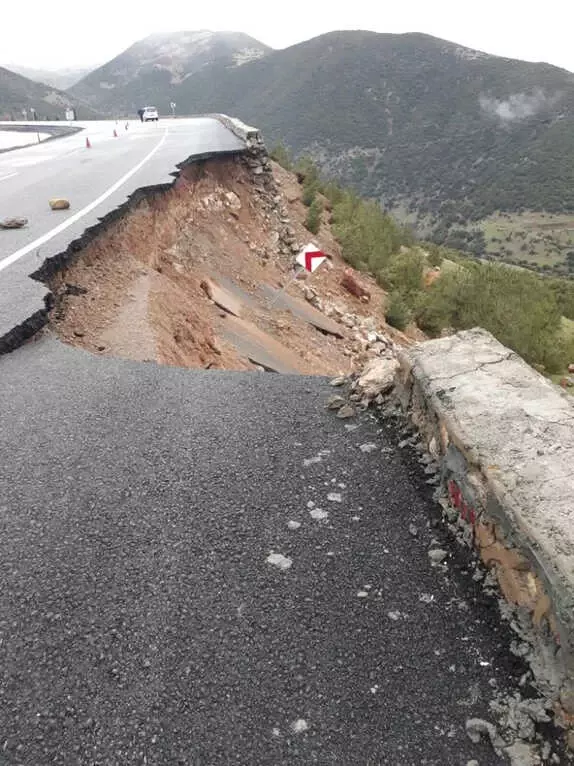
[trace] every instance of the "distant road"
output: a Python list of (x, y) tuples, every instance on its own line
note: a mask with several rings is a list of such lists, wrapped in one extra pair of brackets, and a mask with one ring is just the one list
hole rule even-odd
[[(28, 227), (17, 230), (0, 230), (0, 342), (14, 328), (42, 309), (46, 288), (28, 277), (45, 259), (64, 251), (70, 243), (109, 212), (125, 202), (128, 196), (138, 188), (171, 182), (177, 165), (191, 156), (241, 150), (245, 145), (215, 118), (190, 118), (143, 124), (137, 121), (110, 121), (79, 123), (83, 130), (74, 135), (0, 154), (0, 220), (12, 216), (27, 217)], [(59, 196), (68, 198), (71, 203), (70, 211), (50, 211), (48, 199)], [(44, 124), (39, 122), (34, 124), (41, 132)], [(86, 149), (86, 138), (92, 147)]]

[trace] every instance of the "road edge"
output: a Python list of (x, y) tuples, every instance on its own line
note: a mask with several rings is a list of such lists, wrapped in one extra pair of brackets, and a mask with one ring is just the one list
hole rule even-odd
[[(566, 727), (574, 727), (574, 537), (568, 506), (574, 493), (574, 474), (553, 469), (555, 455), (560, 453), (558, 464), (567, 465), (574, 455), (574, 402), (483, 329), (474, 329), (398, 351), (399, 369), (396, 376), (394, 395), (400, 407), (422, 437), (428, 451), (440, 467), (440, 482), (435, 496), (444, 509), (445, 517), (477, 550), (485, 565), (494, 572), (524, 642), (531, 647), (534, 660), (531, 664), (537, 683), (554, 702), (558, 720)], [(549, 498), (541, 494), (539, 485), (551, 482)], [(540, 449), (531, 451), (541, 433)], [(506, 442), (512, 449), (492, 449)], [(517, 433), (522, 433), (522, 438), (514, 442)]]

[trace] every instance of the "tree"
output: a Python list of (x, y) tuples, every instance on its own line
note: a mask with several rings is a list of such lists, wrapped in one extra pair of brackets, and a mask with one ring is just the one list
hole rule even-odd
[(308, 230), (313, 234), (318, 234), (321, 224), (322, 204), (318, 198), (315, 198), (308, 209), (305, 225)]
[(404, 330), (411, 318), (409, 309), (401, 294), (397, 292), (393, 292), (389, 297), (385, 312), (385, 318), (388, 324), (399, 330)]

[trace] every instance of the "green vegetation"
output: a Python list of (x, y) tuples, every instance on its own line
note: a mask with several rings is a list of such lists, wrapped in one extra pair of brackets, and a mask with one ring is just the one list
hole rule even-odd
[(515, 214), (503, 213), (494, 214), (468, 229), (452, 229), (446, 232), (440, 229), (434, 231), (433, 238), (472, 254), (498, 261), (502, 261), (541, 272), (563, 275), (574, 275), (574, 215), (528, 212)]
[(305, 223), (306, 228), (313, 234), (317, 234), (320, 228), (322, 211), (323, 209), (321, 201), (316, 197), (315, 197), (309, 207)]
[[(256, 41), (215, 36), (211, 49), (183, 44), (177, 79), (167, 67), (148, 66), (161, 52), (153, 49), (152, 41), (143, 41), (78, 83), (71, 92), (96, 107), (118, 113), (132, 111), (143, 103), (153, 103), (165, 114), (169, 114), (169, 101), (177, 101), (179, 114), (230, 113), (260, 128), (269, 144), (282, 139), (296, 157), (308, 152), (317, 159), (323, 172), (372, 199), (382, 199), (389, 210), (401, 205), (427, 218), (432, 229), (443, 227), (442, 245), (453, 230), (450, 246), (459, 247), (460, 230), (480, 229), (477, 223), (496, 211), (515, 212), (536, 210), (562, 214), (574, 211), (574, 82), (571, 73), (546, 64), (517, 61), (477, 53), (459, 45), (420, 34), (383, 34), (357, 31), (332, 32), (282, 50), (268, 51)], [(264, 57), (232, 67), (233, 55), (247, 47), (265, 52)], [(475, 255), (482, 247), (479, 232), (469, 242)], [(102, 81), (115, 87), (103, 88)]]
[[(308, 214), (320, 200), (318, 193), (326, 196), (332, 208), (332, 228), (342, 247), (344, 257), (355, 268), (372, 273), (389, 294), (386, 312), (388, 324), (403, 330), (412, 319), (430, 336), (437, 336), (444, 330), (461, 330), (479, 326), (489, 331), (505, 345), (513, 349), (528, 362), (550, 373), (560, 373), (574, 358), (574, 332), (565, 332), (574, 325), (574, 291), (574, 281), (545, 278), (529, 271), (470, 259), (455, 250), (427, 243), (416, 244), (409, 230), (399, 225), (374, 202), (363, 200), (354, 192), (342, 189), (332, 182), (323, 183), (315, 169), (308, 164), (298, 171), (304, 190), (313, 188), (313, 195)], [(440, 276), (427, 287), (424, 279), (429, 269), (440, 266)]]
[(289, 153), (287, 149), (284, 144), (280, 142), (273, 147), (269, 152), (269, 156), (276, 162), (284, 168), (290, 172), (293, 168), (293, 164)]
[(431, 335), (437, 335), (443, 328), (464, 329), (480, 326), (489, 331), (503, 344), (513, 349), (531, 364), (543, 365), (548, 372), (556, 372), (562, 369), (572, 357), (574, 345), (565, 338), (562, 332), (560, 307), (551, 286), (543, 279), (532, 273), (510, 269), (500, 265), (480, 264), (468, 261), (462, 269), (445, 273), (415, 299), (414, 314), (418, 325)]
[(385, 312), (385, 318), (389, 325), (399, 330), (405, 330), (411, 319), (411, 313), (405, 300), (399, 292), (392, 292), (389, 297)]

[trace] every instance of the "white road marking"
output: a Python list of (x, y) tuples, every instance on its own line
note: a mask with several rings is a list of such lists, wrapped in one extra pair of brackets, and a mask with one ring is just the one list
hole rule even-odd
[(0, 181), (5, 180), (6, 180), (19, 174), (17, 172), (13, 172), (3, 176), (0, 176)]
[(168, 134), (168, 128), (166, 127), (162, 137), (156, 145), (140, 162), (117, 181), (95, 200), (76, 213), (72, 215), (53, 229), (0, 261), (0, 272), (8, 267), (24, 256), (47, 242), (55, 236), (64, 231), (76, 222), (93, 210), (116, 191), (148, 162), (151, 158), (162, 146)]

